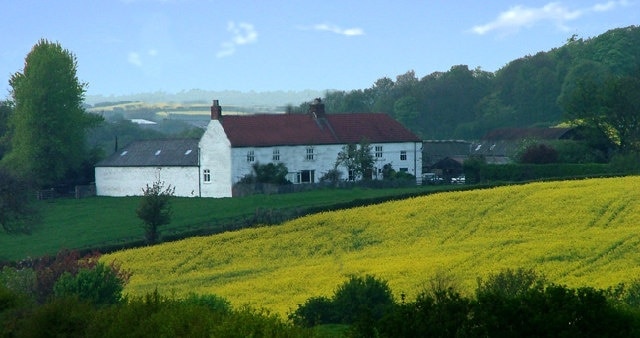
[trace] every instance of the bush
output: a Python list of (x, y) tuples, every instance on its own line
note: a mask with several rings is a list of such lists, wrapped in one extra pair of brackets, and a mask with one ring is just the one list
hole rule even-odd
[(506, 269), (499, 273), (490, 275), (485, 281), (478, 277), (478, 286), (476, 290), (476, 294), (478, 299), (488, 296), (495, 295), (506, 298), (515, 298), (524, 294), (531, 289), (539, 289), (543, 287), (546, 279), (531, 269), (518, 268), (518, 270)]
[(298, 305), (298, 309), (292, 313), (289, 314), (289, 319), (296, 325), (307, 327), (313, 327), (319, 325), (334, 323), (337, 323), (335, 307), (332, 300), (326, 297), (321, 296), (319, 297), (315, 297), (309, 298), (303, 305)]
[(77, 297), (82, 300), (95, 304), (113, 304), (118, 303), (121, 299), (125, 282), (109, 267), (102, 263), (98, 263), (96, 266), (90, 269), (84, 268), (79, 271), (75, 276), (68, 272), (63, 274), (54, 285), (54, 293), (56, 297)]
[(349, 280), (338, 287), (332, 298), (320, 297), (310, 298), (303, 305), (298, 305), (298, 309), (288, 316), (295, 324), (309, 327), (321, 324), (346, 324), (353, 325), (356, 331), (364, 332), (367, 337), (382, 318), (392, 312), (394, 308), (394, 302), (392, 294), (387, 282), (370, 275), (364, 277), (352, 276)]
[(3, 286), (12, 291), (24, 295), (34, 297), (36, 286), (36, 274), (34, 270), (26, 267), (18, 268), (4, 266), (0, 272), (0, 286)]
[(195, 305), (202, 306), (214, 312), (228, 313), (232, 310), (230, 302), (224, 298), (214, 295), (200, 295), (192, 293), (185, 298), (183, 302), (186, 304), (191, 304)]
[(34, 308), (28, 313), (24, 313), (18, 322), (18, 326), (4, 332), (7, 336), (28, 337), (86, 337), (86, 327), (91, 323), (95, 310), (92, 305), (75, 298), (64, 297), (51, 300), (50, 302), (38, 306)]
[(60, 250), (55, 257), (43, 257), (31, 262), (26, 262), (27, 265), (31, 264), (36, 274), (36, 285), (34, 298), (42, 304), (53, 295), (54, 286), (57, 281), (65, 272), (75, 276), (81, 268), (92, 268), (97, 264), (100, 254), (96, 252), (83, 256), (82, 257), (78, 251)]
[(436, 289), (422, 292), (413, 303), (397, 305), (393, 314), (383, 319), (380, 326), (380, 332), (382, 336), (393, 337), (449, 337), (464, 336), (469, 329), (469, 315), (471, 311), (472, 301), (464, 297), (452, 288)]
[(536, 144), (527, 147), (523, 153), (519, 155), (518, 159), (520, 163), (533, 164), (547, 164), (554, 163), (558, 162), (558, 152), (553, 148), (545, 144)]

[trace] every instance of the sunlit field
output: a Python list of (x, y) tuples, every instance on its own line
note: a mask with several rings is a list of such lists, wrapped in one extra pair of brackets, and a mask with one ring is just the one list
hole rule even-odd
[(312, 296), (331, 296), (336, 287), (351, 275), (372, 274), (388, 281), (397, 298), (404, 292), (410, 300), (435, 277), (452, 281), (464, 292), (469, 293), (476, 288), (477, 278), (508, 268), (532, 268), (546, 276), (548, 280), (571, 287), (586, 286), (603, 288), (640, 278), (640, 177), (630, 177), (541, 183), (460, 192), (442, 193), (343, 211), (312, 215), (276, 226), (249, 229), (114, 253), (103, 257), (105, 261), (116, 260), (134, 273), (125, 291), (130, 294), (139, 295), (156, 290), (164, 294), (211, 293), (227, 298), (236, 306), (247, 304), (285, 314)]

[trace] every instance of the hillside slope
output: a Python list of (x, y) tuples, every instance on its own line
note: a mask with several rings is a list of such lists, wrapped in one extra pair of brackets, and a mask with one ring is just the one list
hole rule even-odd
[(507, 268), (532, 268), (546, 275), (550, 281), (574, 287), (586, 285), (603, 288), (638, 278), (640, 271), (640, 188), (640, 177), (628, 177), (528, 184), (483, 190), (443, 193), (338, 212), (316, 214), (277, 226), (250, 229), (120, 252), (104, 256), (105, 261), (116, 260), (134, 273), (125, 291), (138, 295), (158, 289), (161, 293), (183, 295), (192, 292), (217, 294), (230, 300), (234, 305), (249, 304), (285, 314), (311, 296), (331, 295), (337, 285), (353, 274), (372, 274), (387, 280), (397, 297), (402, 291), (411, 299), (435, 276), (452, 278), (462, 290), (469, 292), (475, 288), (477, 278)]

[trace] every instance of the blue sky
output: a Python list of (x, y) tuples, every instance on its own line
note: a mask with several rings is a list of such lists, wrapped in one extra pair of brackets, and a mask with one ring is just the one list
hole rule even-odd
[(0, 28), (0, 99), (9, 96), (11, 74), (23, 69), (25, 56), (40, 38), (58, 42), (77, 56), (79, 80), (88, 83), (87, 95), (117, 95), (159, 91), (171, 93), (192, 89), (253, 91), (345, 90), (370, 88), (381, 76), (393, 78), (412, 69), (419, 78), (436, 71), (446, 71), (454, 65), (462, 64), (493, 72), (514, 59), (561, 46), (573, 33), (583, 38), (594, 37), (610, 29), (640, 24), (640, 0), (482, 1), (362, 1), (340, 0), (287, 1), (127, 0), (55, 0), (2, 1)]

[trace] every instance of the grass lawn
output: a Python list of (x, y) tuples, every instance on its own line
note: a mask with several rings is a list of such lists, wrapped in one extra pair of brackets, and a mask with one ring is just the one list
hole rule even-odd
[[(33, 228), (31, 234), (12, 234), (0, 233), (0, 261), (9, 261), (54, 254), (62, 249), (86, 249), (113, 246), (126, 246), (143, 239), (143, 232), (140, 221), (135, 214), (135, 210), (140, 202), (140, 197), (94, 197), (80, 200), (70, 199), (61, 199), (35, 202), (42, 219), (41, 223)], [(326, 189), (292, 194), (270, 195), (257, 195), (248, 197), (215, 199), (209, 198), (175, 198), (172, 203), (173, 209), (172, 223), (161, 228), (162, 234), (168, 237), (178, 237), (185, 233), (209, 233), (218, 232), (240, 219), (253, 217), (257, 210), (273, 210), (277, 212), (291, 210), (299, 212), (308, 208), (320, 208), (360, 199), (365, 200), (379, 197), (421, 193), (450, 187), (437, 186), (388, 189)]]

